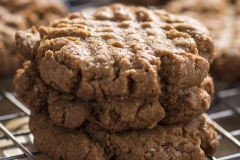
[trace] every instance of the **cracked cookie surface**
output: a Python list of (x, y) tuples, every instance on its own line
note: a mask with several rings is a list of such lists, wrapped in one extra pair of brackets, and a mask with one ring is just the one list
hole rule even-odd
[(111, 131), (121, 131), (130, 129), (153, 128), (158, 122), (170, 124), (186, 122), (203, 113), (209, 108), (211, 100), (213, 84), (212, 79), (209, 77), (204, 80), (200, 86), (197, 86), (186, 89), (182, 89), (178, 92), (172, 93), (165, 92), (161, 97), (149, 98), (112, 97), (100, 98), (89, 101), (85, 101), (71, 94), (60, 92), (47, 85), (41, 78), (36, 66), (29, 61), (24, 64), (24, 68), (18, 70), (14, 80), (15, 89), (20, 99), (27, 104), (33, 114), (37, 114), (43, 112), (49, 112), (50, 118), (55, 124), (69, 128), (75, 128), (80, 126), (87, 121), (93, 122), (105, 129)]
[[(170, 14), (162, 10), (152, 10), (141, 7), (129, 7), (118, 4), (100, 8), (92, 15), (87, 15), (83, 13), (72, 13), (66, 18), (54, 21), (48, 26), (39, 28), (41, 39), (37, 52), (37, 56), (32, 57), (38, 65), (40, 75), (47, 84), (60, 91), (76, 94), (79, 98), (89, 100), (109, 96), (124, 96), (141, 97), (145, 98), (158, 96), (162, 94), (162, 89), (174, 92), (200, 84), (207, 75), (209, 67), (214, 55), (214, 46), (212, 38), (210, 34), (206, 28), (195, 20), (185, 17)], [(26, 60), (30, 57), (25, 56)], [(20, 44), (20, 50), (22, 45)]]
[(204, 114), (185, 124), (171, 125), (158, 125), (152, 129), (133, 130), (117, 133), (106, 132), (97, 126), (89, 124), (83, 127), (73, 130), (66, 129), (66, 128), (57, 126), (53, 124), (47, 115), (41, 114), (36, 115), (31, 115), (29, 125), (31, 131), (34, 137), (34, 143), (37, 148), (45, 154), (54, 159), (105, 159), (103, 160), (112, 159), (152, 159), (193, 160), (191, 159), (203, 160), (205, 155), (212, 155), (218, 145), (217, 134), (213, 123), (208, 116)]

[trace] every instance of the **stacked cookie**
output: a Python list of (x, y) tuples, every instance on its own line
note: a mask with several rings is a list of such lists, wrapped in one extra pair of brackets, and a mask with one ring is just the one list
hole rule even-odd
[(68, 17), (51, 22), (49, 26), (41, 27), (37, 30), (33, 27), (27, 31), (19, 31), (16, 35), (16, 41), (20, 54), (27, 60), (23, 65), (23, 69), (19, 69), (14, 80), (15, 89), (18, 95), (28, 106), (32, 113), (29, 124), (34, 137), (34, 142), (37, 148), (53, 159), (200, 159), (204, 159), (204, 153), (212, 156), (218, 144), (213, 122), (204, 113), (209, 107), (213, 93), (213, 86), (211, 78), (207, 77), (210, 64), (213, 60), (214, 54), (214, 47), (212, 38), (207, 29), (195, 20), (186, 17), (173, 15), (162, 10), (152, 10), (142, 7), (126, 6), (119, 4), (99, 8), (93, 15), (87, 15), (83, 13), (72, 13)]
[(175, 13), (182, 14), (195, 18), (204, 24), (210, 31), (213, 35), (215, 40), (216, 48), (216, 58), (213, 63), (211, 67), (211, 73), (215, 78), (223, 80), (235, 80), (240, 78), (240, 72), (238, 69), (240, 66), (239, 59), (240, 61), (240, 50), (239, 46), (240, 42), (240, 30), (239, 26), (240, 18), (240, 0), (230, 1), (232, 0), (217, 0), (213, 1), (203, 0), (197, 0), (193, 1), (189, 0), (173, 0), (166, 5), (166, 10), (170, 11)]
[(1, 68), (0, 69), (0, 76), (4, 76), (11, 75), (15, 74), (16, 69), (20, 67), (22, 62), (22, 58), (18, 56), (17, 51), (15, 44), (14, 36), (17, 30), (22, 30), (27, 29), (33, 25), (38, 26), (47, 24), (54, 19), (57, 19), (67, 15), (67, 11), (66, 7), (58, 0), (51, 1), (45, 0), (0, 0), (0, 64)]

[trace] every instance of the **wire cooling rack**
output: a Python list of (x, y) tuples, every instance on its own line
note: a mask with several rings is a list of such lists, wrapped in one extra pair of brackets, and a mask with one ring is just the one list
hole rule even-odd
[[(30, 112), (23, 103), (18, 100), (13, 88), (12, 82), (12, 78), (0, 78), (0, 160), (16, 160), (14, 159), (25, 160), (29, 159), (33, 160), (37, 159), (46, 160), (50, 160), (36, 149), (33, 144), (33, 137), (28, 128), (27, 125)], [(236, 82), (229, 84), (219, 83), (215, 83), (217, 87), (216, 90), (215, 96), (210, 109), (207, 113), (215, 122), (216, 128), (218, 132), (218, 137), (220, 144), (216, 152), (213, 157), (206, 157), (205, 160), (240, 160), (240, 82)], [(91, 7), (94, 2), (94, 5), (99, 5), (106, 4), (110, 2), (110, 0), (101, 0), (97, 1), (91, 0), (62, 0), (70, 7), (70, 11), (74, 11), (89, 8), (91, 13)]]
[[(16, 94), (13, 90), (12, 79), (0, 79), (0, 160), (9, 160), (18, 159), (22, 160), (28, 159), (35, 160), (33, 159), (50, 160), (35, 148), (32, 142), (32, 136), (28, 128), (20, 129), (22, 125), (27, 125), (28, 116), (30, 115), (30, 111), (25, 107), (25, 105), (18, 100)], [(240, 102), (240, 83), (234, 83), (230, 84), (222, 89), (217, 89), (213, 102), (208, 114), (215, 122), (216, 127), (218, 132), (218, 137), (220, 144), (214, 156), (215, 157), (206, 157), (206, 160), (239, 160), (240, 158)], [(20, 119), (25, 119), (24, 123), (20, 123)], [(17, 125), (17, 127), (12, 127), (12, 125)]]

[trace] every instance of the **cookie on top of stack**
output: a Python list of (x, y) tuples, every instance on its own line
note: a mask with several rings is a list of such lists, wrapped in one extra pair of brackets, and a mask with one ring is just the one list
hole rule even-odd
[(39, 26), (48, 24), (51, 21), (63, 17), (67, 15), (67, 9), (60, 0), (54, 0), (50, 1), (46, 0), (0, 0), (0, 67), (1, 65), (0, 72), (0, 76), (7, 76), (15, 74), (16, 69), (20, 67), (23, 60), (22, 58), (18, 56), (17, 51), (15, 44), (14, 36), (17, 30), (23, 30), (27, 29), (32, 26)]
[(231, 81), (236, 80), (240, 78), (240, 72), (238, 68), (240, 68), (240, 62), (239, 64), (240, 56), (240, 46), (239, 48), (240, 40), (240, 0), (233, 0), (235, 1), (227, 0), (216, 0), (212, 1), (206, 0), (197, 0), (193, 1), (189, 0), (173, 0), (168, 3), (165, 7), (165, 9), (171, 12), (185, 15), (190, 16), (198, 20), (206, 26), (210, 31), (213, 34), (216, 46), (216, 58), (211, 66), (211, 73), (216, 79), (220, 80)]
[(99, 8), (94, 14), (88, 15), (80, 12), (71, 14), (65, 18), (53, 21), (47, 26), (38, 29), (32, 28), (27, 31), (18, 31), (16, 35), (16, 42), (19, 52), (26, 60), (22, 69), (19, 69), (14, 79), (14, 83), (17, 94), (27, 105), (33, 113), (30, 117), (30, 129), (34, 136), (34, 143), (38, 149), (53, 159), (103, 159), (138, 159), (191, 159), (195, 158), (204, 159), (205, 154), (212, 155), (218, 144), (217, 135), (212, 121), (204, 113), (209, 107), (213, 93), (213, 86), (212, 79), (208, 75), (209, 67), (214, 57), (214, 46), (212, 37), (206, 28), (196, 20), (184, 16), (174, 15), (162, 10), (131, 6), (126, 6), (119, 4), (115, 4)]

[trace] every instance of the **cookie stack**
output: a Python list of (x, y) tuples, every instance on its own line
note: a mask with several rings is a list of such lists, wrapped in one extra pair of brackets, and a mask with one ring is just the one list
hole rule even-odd
[(68, 17), (51, 22), (49, 26), (41, 27), (37, 30), (33, 27), (27, 31), (18, 31), (16, 35), (16, 42), (19, 52), (26, 60), (22, 69), (19, 69), (14, 79), (15, 89), (20, 99), (27, 104), (31, 111), (29, 126), (34, 136), (34, 143), (38, 149), (53, 159), (185, 159), (204, 159), (205, 154), (212, 155), (218, 144), (217, 137), (213, 123), (204, 113), (209, 107), (213, 93), (213, 86), (211, 78), (207, 77), (210, 64), (213, 60), (214, 54), (214, 45), (211, 35), (205, 27), (193, 19), (177, 15), (173, 15), (163, 10), (147, 9), (143, 7), (126, 6), (119, 4), (99, 8), (93, 15), (87, 15), (83, 13), (72, 13)]
[(235, 1), (227, 0), (217, 0), (213, 1), (205, 0), (197, 0), (193, 1), (189, 0), (173, 0), (167, 4), (165, 8), (169, 11), (179, 14), (183, 14), (194, 18), (198, 20), (206, 26), (210, 30), (214, 37), (216, 46), (216, 58), (211, 66), (211, 74), (217, 79), (225, 80), (230, 81), (235, 80), (240, 78), (240, 71), (237, 69), (240, 68), (240, 50), (239, 46), (240, 42), (240, 0), (233, 0)]
[(0, 76), (7, 76), (15, 74), (16, 70), (20, 67), (23, 60), (18, 56), (17, 51), (15, 44), (14, 36), (17, 30), (22, 30), (27, 29), (33, 25), (38, 26), (47, 24), (51, 21), (63, 17), (67, 15), (67, 9), (60, 0), (55, 0), (50, 1), (46, 0), (0, 0), (0, 64), (1, 68), (0, 69)]

